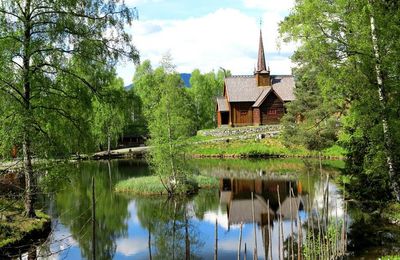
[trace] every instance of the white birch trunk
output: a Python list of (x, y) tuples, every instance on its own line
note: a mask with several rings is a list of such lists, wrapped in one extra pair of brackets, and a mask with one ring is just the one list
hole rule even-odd
[(391, 184), (392, 191), (397, 201), (400, 201), (400, 191), (396, 172), (395, 163), (393, 159), (393, 143), (389, 126), (388, 122), (387, 107), (387, 98), (385, 90), (385, 86), (383, 80), (383, 76), (381, 68), (381, 60), (380, 51), (378, 43), (378, 38), (376, 30), (375, 20), (372, 11), (372, 5), (371, 0), (368, 1), (371, 10), (370, 17), (370, 22), (372, 41), (375, 59), (375, 70), (377, 78), (377, 82), (379, 98), (380, 103), (382, 112), (381, 116), (383, 129), (385, 150), (386, 154), (386, 159), (388, 167), (388, 171)]

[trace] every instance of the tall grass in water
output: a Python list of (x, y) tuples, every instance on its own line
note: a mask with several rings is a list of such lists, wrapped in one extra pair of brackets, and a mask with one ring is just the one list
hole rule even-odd
[[(265, 248), (265, 259), (272, 260), (272, 248), (277, 249), (276, 256), (279, 260), (296, 260), (304, 259), (308, 260), (331, 259), (340, 259), (346, 255), (347, 246), (347, 203), (343, 201), (343, 205), (338, 205), (337, 198), (331, 201), (329, 195), (329, 176), (327, 176), (327, 181), (321, 184), (324, 192), (321, 206), (316, 199), (312, 200), (308, 195), (302, 197), (303, 206), (306, 203), (304, 214), (299, 214), (300, 202), (299, 197), (296, 197), (292, 187), (290, 187), (289, 204), (291, 215), (289, 219), (290, 225), (283, 225), (283, 218), (281, 212), (276, 215), (274, 219), (270, 219), (270, 215), (268, 213), (267, 248)], [(271, 236), (272, 225), (269, 224), (276, 220), (278, 231), (277, 244), (272, 245)], [(279, 192), (279, 186), (277, 186), (277, 193), (279, 208), (281, 208), (282, 204)], [(269, 209), (270, 203), (268, 199), (267, 204)], [(284, 234), (289, 234), (285, 239)], [(240, 245), (237, 250), (240, 250)], [(252, 258), (257, 260), (257, 257)]]
[[(337, 199), (335, 198), (333, 208), (329, 206), (329, 176), (328, 174), (324, 187), (323, 204), (319, 206), (317, 200), (311, 201), (308, 195), (306, 203), (308, 203), (306, 220), (302, 220), (298, 210), (299, 209), (298, 200), (294, 200), (295, 205), (291, 205), (296, 211), (296, 218), (290, 217), (291, 226), (290, 237), (280, 243), (285, 245), (284, 251), (282, 255), (279, 259), (308, 259), (312, 260), (317, 259), (338, 259), (346, 255), (347, 246), (347, 203), (344, 202), (341, 209), (343, 215), (339, 217)], [(290, 193), (290, 198), (295, 198), (292, 187)], [(293, 225), (297, 226), (297, 234), (294, 233)], [(279, 225), (281, 225), (282, 218), (278, 217)], [(282, 239), (280, 235), (279, 239)]]

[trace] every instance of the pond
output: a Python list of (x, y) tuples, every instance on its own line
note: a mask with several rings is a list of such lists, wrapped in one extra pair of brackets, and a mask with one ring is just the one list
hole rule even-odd
[[(252, 259), (255, 252), (259, 259), (287, 257), (288, 252), (297, 253), (297, 243), (296, 234), (300, 231), (307, 235), (307, 227), (312, 221), (312, 215), (324, 214), (334, 221), (338, 252), (343, 246), (342, 241), (349, 241), (356, 256), (366, 252), (369, 245), (365, 245), (360, 249), (358, 243), (350, 242), (360, 236), (360, 230), (343, 238), (342, 227), (351, 232), (353, 222), (346, 212), (352, 212), (351, 205), (348, 209), (338, 188), (331, 180), (338, 172), (341, 161), (324, 161), (321, 168), (317, 161), (305, 161), (297, 159), (241, 160), (202, 159), (190, 161), (191, 167), (198, 173), (209, 175), (219, 179), (219, 189), (202, 190), (196, 195), (186, 198), (168, 199), (164, 197), (144, 197), (115, 193), (114, 186), (118, 181), (132, 177), (150, 174), (148, 166), (141, 161), (125, 160), (86, 162), (70, 164), (61, 167), (62, 171), (63, 184), (55, 187), (54, 193), (42, 201), (52, 218), (52, 231), (45, 243), (41, 245), (37, 251), (37, 257), (56, 259), (93, 259), (93, 246), (95, 246), (96, 259), (190, 259), (213, 259), (216, 253), (219, 259), (237, 259), (239, 244), (241, 258)], [(92, 176), (95, 180), (96, 224), (94, 230), (92, 224)], [(371, 247), (371, 252), (379, 253), (375, 247)], [(324, 225), (322, 217), (319, 225)]]

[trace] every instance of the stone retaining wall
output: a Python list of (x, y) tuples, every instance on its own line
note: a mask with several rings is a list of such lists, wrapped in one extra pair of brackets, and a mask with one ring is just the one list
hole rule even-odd
[(206, 130), (202, 130), (198, 131), (198, 135), (204, 136), (223, 137), (242, 135), (243, 135), (266, 134), (270, 132), (278, 132), (282, 129), (281, 125), (262, 125), (264, 126), (250, 127), (223, 127), (214, 129)]

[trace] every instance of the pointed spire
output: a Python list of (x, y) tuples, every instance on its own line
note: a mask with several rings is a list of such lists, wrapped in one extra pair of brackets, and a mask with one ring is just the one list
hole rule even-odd
[(260, 28), (259, 50), (258, 53), (258, 59), (257, 70), (258, 72), (263, 71), (267, 71), (265, 59), (265, 56), (263, 43), (262, 32)]

